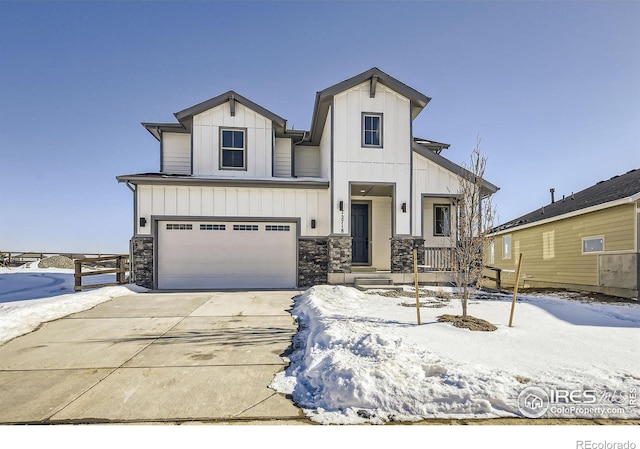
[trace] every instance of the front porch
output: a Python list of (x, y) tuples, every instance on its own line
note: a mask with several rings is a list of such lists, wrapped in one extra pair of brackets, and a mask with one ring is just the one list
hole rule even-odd
[[(356, 283), (358, 279), (389, 279), (394, 284), (414, 284), (413, 248), (418, 249), (418, 279), (420, 283), (436, 285), (447, 284), (453, 282), (454, 278), (451, 266), (453, 252), (452, 248), (432, 247), (424, 248), (422, 239), (403, 238), (401, 239), (391, 239), (391, 258), (390, 265), (392, 269), (379, 269), (373, 266), (352, 265), (347, 269), (348, 261), (344, 260), (330, 269), (327, 278), (328, 284), (342, 284), (351, 285)], [(346, 258), (344, 251), (342, 256)], [(343, 248), (347, 247), (346, 243)]]

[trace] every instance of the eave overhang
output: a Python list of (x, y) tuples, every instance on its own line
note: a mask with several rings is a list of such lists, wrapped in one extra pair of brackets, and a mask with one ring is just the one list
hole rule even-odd
[(159, 142), (161, 139), (161, 135), (163, 132), (184, 133), (190, 133), (182, 124), (178, 123), (173, 123), (169, 124), (165, 123), (155, 123), (141, 122), (142, 126), (149, 131)]
[(192, 186), (203, 186), (269, 188), (319, 189), (329, 189), (329, 180), (321, 178), (250, 178), (210, 177), (198, 177), (183, 175), (173, 175), (154, 173), (147, 173), (143, 174), (135, 174), (116, 176), (117, 182), (130, 183), (136, 185), (169, 185)]

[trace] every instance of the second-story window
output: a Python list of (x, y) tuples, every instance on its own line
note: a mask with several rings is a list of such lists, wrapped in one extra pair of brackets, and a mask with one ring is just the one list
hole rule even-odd
[(362, 147), (373, 147), (380, 148), (383, 146), (382, 135), (383, 115), (380, 113), (362, 113)]
[(246, 147), (245, 130), (241, 129), (221, 129), (220, 169), (227, 169), (246, 170)]

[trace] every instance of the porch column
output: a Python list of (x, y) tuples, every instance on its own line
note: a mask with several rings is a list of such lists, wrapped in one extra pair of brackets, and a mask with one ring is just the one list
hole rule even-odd
[(298, 240), (299, 244), (298, 263), (298, 287), (310, 287), (314, 285), (327, 284), (328, 264), (329, 258), (327, 238), (319, 237), (321, 238), (301, 238)]
[(391, 273), (413, 273), (413, 248), (417, 249), (418, 265), (424, 265), (425, 262), (424, 239), (411, 237), (395, 237), (391, 239)]
[(328, 273), (347, 273), (351, 272), (352, 254), (352, 238), (349, 236), (329, 236), (328, 241), (329, 258), (328, 265)]

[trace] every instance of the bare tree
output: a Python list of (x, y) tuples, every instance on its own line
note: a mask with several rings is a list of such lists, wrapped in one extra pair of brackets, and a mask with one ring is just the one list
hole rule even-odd
[(482, 274), (485, 264), (484, 254), (490, 242), (489, 232), (493, 226), (495, 211), (491, 201), (490, 193), (483, 187), (486, 164), (486, 157), (481, 154), (480, 147), (480, 138), (478, 138), (474, 149), (471, 154), (469, 165), (463, 164), (464, 170), (460, 179), (456, 204), (457, 217), (454, 226), (454, 231), (450, 235), (453, 250), (452, 261), (452, 269), (454, 273), (455, 283), (461, 295), (463, 319), (467, 318), (468, 299), (481, 286)]

